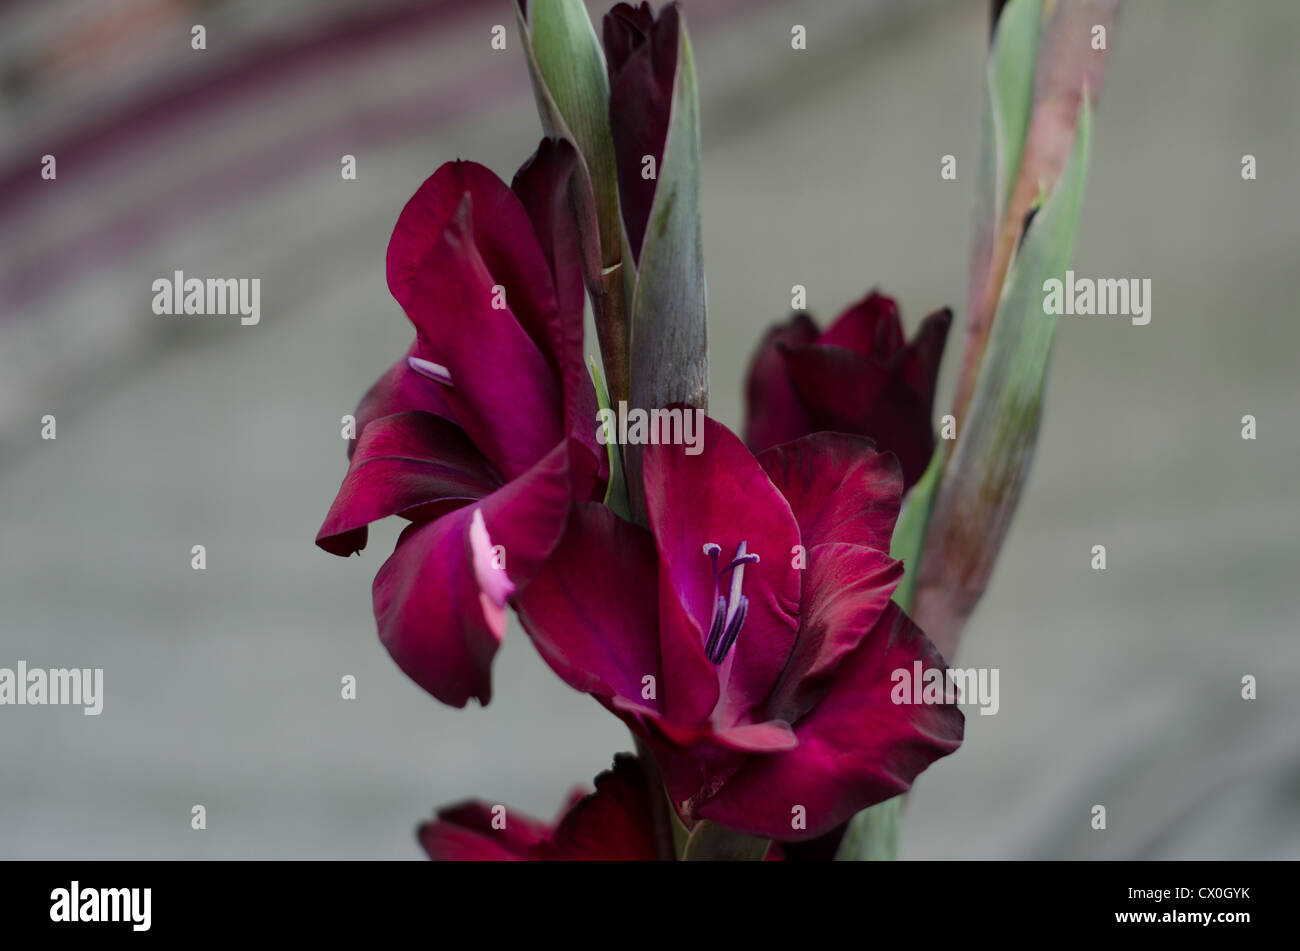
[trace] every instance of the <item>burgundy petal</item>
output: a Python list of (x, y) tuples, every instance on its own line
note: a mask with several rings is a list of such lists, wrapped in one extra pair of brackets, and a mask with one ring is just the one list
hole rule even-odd
[(658, 859), (653, 811), (657, 805), (649, 800), (650, 784), (638, 759), (628, 753), (615, 756), (613, 768), (599, 775), (595, 781), (596, 791), (572, 807), (562, 820), (549, 840), (540, 843), (532, 850), (537, 859), (548, 861), (654, 861)]
[(438, 810), (434, 821), (421, 824), (416, 832), (419, 842), (434, 861), (525, 861), (531, 858), (530, 848), (545, 839), (551, 832), (546, 823), (518, 813), (506, 812), (504, 818), (505, 828), (493, 828), (497, 806), (480, 801), (467, 801)]
[[(741, 441), (721, 424), (705, 417), (701, 453), (691, 456), (682, 445), (646, 445), (643, 466), (647, 510), (660, 555), (661, 569), (660, 607), (665, 671), (670, 671), (665, 708), (673, 718), (685, 722), (698, 715), (711, 693), (703, 684), (704, 636), (713, 613), (715, 585), (706, 544), (720, 545), (719, 566), (726, 566), (742, 541), (761, 560), (744, 568), (742, 594), (748, 598), (748, 616), (727, 660), (724, 724), (735, 723), (767, 695), (787, 660), (796, 634), (800, 579), (793, 561), (801, 538), (791, 508)], [(679, 685), (686, 685), (689, 697), (679, 695)]]
[(927, 417), (932, 405), (941, 360), (952, 318), (951, 310), (944, 308), (925, 318), (913, 339), (895, 359), (899, 374), (912, 391), (924, 400), (927, 407)]
[(548, 318), (546, 331), (549, 342), (548, 358), (562, 385), (568, 433), (586, 446), (598, 462), (602, 483), (608, 479), (608, 457), (605, 449), (596, 443), (596, 402), (594, 388), (584, 362), (583, 347), (585, 292), (579, 256), (579, 243), (570, 191), (578, 159), (577, 153), (567, 141), (545, 139), (516, 175), (512, 187), (524, 205), (551, 271), (557, 291), (557, 307)]
[(853, 433), (871, 438), (880, 450), (896, 454), (902, 467), (905, 489), (911, 487), (923, 473), (934, 450), (932, 411), (939, 363), (951, 316), (946, 310), (927, 317), (915, 339), (883, 362), (871, 355), (836, 346), (817, 345), (782, 349), (792, 385), (813, 429)]
[(816, 342), (820, 345), (841, 346), (885, 363), (905, 345), (901, 317), (896, 301), (873, 290), (862, 300), (845, 310)]
[[(891, 697), (894, 670), (912, 671), (913, 661), (921, 661), (925, 669), (945, 669), (942, 656), (897, 606), (890, 604), (870, 633), (842, 663), (823, 700), (795, 726), (799, 746), (786, 752), (751, 757), (697, 813), (739, 831), (786, 840), (807, 840), (828, 832), (860, 810), (906, 790), (920, 771), (961, 745), (964, 717), (954, 704), (895, 704)], [(795, 829), (791, 820), (796, 807), (804, 807), (807, 828)]]
[(800, 614), (800, 632), (789, 662), (766, 705), (766, 715), (794, 723), (801, 719), (826, 691), (842, 659), (855, 649), (885, 611), (903, 574), (903, 564), (874, 549), (838, 543), (819, 545), (809, 549)]
[(617, 3), (605, 16), (602, 24), (603, 38), (607, 67), (611, 81), (624, 67), (632, 53), (644, 43), (654, 25), (655, 19), (649, 3), (644, 0), (639, 5), (630, 3)]
[(682, 724), (697, 726), (705, 722), (718, 704), (721, 694), (721, 687), (716, 670), (704, 653), (705, 632), (700, 623), (687, 612), (671, 579), (661, 568), (658, 577), (659, 645), (662, 668), (670, 673), (660, 688), (660, 705), (667, 718)]
[[(548, 560), (517, 598), (516, 605), (522, 625), (547, 663), (570, 686), (605, 700), (620, 697), (655, 708), (664, 680), (659, 657), (657, 612), (655, 606), (657, 557), (650, 533), (617, 517), (608, 507), (595, 503), (575, 503), (563, 536)], [(649, 676), (651, 696), (643, 699)]]
[(905, 488), (910, 488), (923, 474), (934, 452), (933, 403), (940, 362), (951, 320), (951, 311), (945, 309), (926, 317), (913, 340), (892, 358), (890, 379), (867, 414), (862, 417), (861, 431), (875, 440), (882, 451), (889, 451), (898, 456), (903, 471)]
[(412, 411), (379, 418), (365, 429), (347, 473), (316, 539), (319, 548), (345, 557), (364, 548), (368, 523), (397, 513), (418, 522), (490, 494), (502, 481), (461, 430), (449, 421), (429, 413)]
[(791, 384), (817, 432), (828, 427), (828, 423), (834, 423), (830, 430), (871, 437), (866, 433), (849, 427), (856, 426), (889, 382), (889, 370), (887, 366), (866, 355), (840, 347), (812, 346), (781, 349)]
[(745, 444), (755, 452), (798, 438), (812, 431), (810, 422), (790, 382), (782, 348), (805, 346), (813, 342), (819, 333), (811, 317), (805, 313), (796, 313), (787, 323), (772, 327), (760, 343), (752, 359), (746, 383), (746, 415)]
[(618, 714), (624, 717), (638, 734), (665, 738), (677, 747), (690, 747), (692, 755), (698, 757), (706, 746), (723, 758), (730, 752), (769, 752), (792, 748), (798, 743), (788, 721), (777, 719), (733, 725), (720, 726), (710, 722), (694, 726), (673, 722), (642, 702), (619, 700), (610, 706)]
[(798, 741), (790, 725), (780, 720), (716, 730), (710, 724), (689, 728), (675, 724), (652, 712), (621, 707), (615, 710), (636, 734), (644, 739), (653, 753), (669, 799), (684, 821), (689, 823), (698, 818), (697, 806), (715, 793), (751, 756), (771, 754), (796, 747)]
[(546, 347), (548, 316), (555, 311), (555, 292), (550, 272), (523, 205), (507, 185), (487, 168), (475, 162), (457, 161), (444, 164), (427, 179), (402, 209), (390, 240), (387, 255), (387, 276), (390, 292), (409, 316), (418, 299), (417, 282), (428, 266), (427, 259), (468, 193), (471, 197), (473, 241), (493, 284), (504, 285), (511, 310), (538, 347)]
[(758, 460), (771, 481), (789, 503), (797, 521), (805, 550), (829, 542), (843, 542), (888, 551), (900, 508), (902, 485), (899, 463), (891, 454), (876, 452), (867, 438), (823, 431), (771, 449), (758, 455)]
[(556, 306), (546, 316), (545, 334), (558, 374), (562, 367), (572, 364), (582, 367), (582, 313), (586, 297), (579, 260), (579, 243), (570, 195), (570, 182), (577, 165), (577, 153), (567, 140), (544, 139), (534, 154), (527, 159), (517, 172), (511, 186), (529, 218), (556, 290)]
[[(618, 4), (604, 17), (603, 28), (610, 79), (610, 122), (615, 154), (620, 201), (625, 231), (634, 260), (638, 260), (653, 201), (669, 125), (677, 63), (680, 22), (676, 3), (669, 3), (660, 10), (657, 21), (650, 15), (648, 3), (635, 10), (627, 4)], [(642, 175), (644, 156), (654, 156), (656, 178), (645, 179)]]
[(411, 369), (407, 358), (421, 356), (418, 339), (410, 347), (407, 354), (389, 368), (370, 388), (362, 398), (354, 413), (357, 438), (348, 442), (348, 458), (353, 455), (360, 437), (370, 423), (377, 419), (400, 412), (419, 409), (455, 421), (445, 395), (445, 386)]
[(562, 438), (563, 406), (560, 385), (541, 350), (515, 319), (508, 296), (503, 307), (497, 306), (494, 282), (476, 248), (471, 226), (470, 198), (468, 194), (438, 240), (434, 241), (416, 278), (408, 313), (421, 335), (421, 350), (449, 370), (453, 383), (444, 394), (455, 416), (472, 440), (507, 479), (515, 478), (548, 452)]
[(573, 795), (554, 826), (479, 800), (461, 803), (439, 810), (434, 821), (422, 824), (418, 830), (419, 842), (435, 861), (653, 861), (659, 859), (653, 810), (659, 805), (651, 799), (653, 789), (640, 760), (629, 754), (617, 754), (612, 768), (596, 777), (594, 793)]
[(933, 434), (930, 421), (920, 400), (910, 391), (891, 386), (891, 371), (870, 357), (839, 347), (812, 346), (784, 352), (791, 381), (811, 422), (813, 431), (827, 431), (856, 434), (870, 438), (880, 450), (894, 452), (899, 458), (906, 486), (910, 487), (921, 475), (933, 449)]
[[(474, 504), (404, 530), (394, 552), (377, 573), (373, 588), (374, 608), (381, 640), (406, 674), (444, 703), (460, 707), (473, 696), (486, 705), (491, 697), (490, 666), (504, 632), (504, 605), (509, 594), (532, 579), (562, 534), (569, 501), (569, 445), (563, 442), (527, 473)], [(505, 556), (504, 570), (492, 565), (488, 546), (500, 546)], [(483, 521), (475, 532), (475, 515)]]

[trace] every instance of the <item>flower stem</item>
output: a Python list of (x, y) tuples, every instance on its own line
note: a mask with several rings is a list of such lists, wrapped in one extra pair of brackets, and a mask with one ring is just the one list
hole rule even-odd
[(900, 817), (902, 799), (901, 795), (875, 805), (857, 814), (849, 824), (835, 861), (894, 861), (898, 856)]
[(659, 770), (648, 748), (640, 738), (634, 736), (638, 759), (641, 765), (647, 788), (647, 800), (651, 805), (651, 815), (657, 857), (662, 861), (675, 861), (678, 856), (673, 827), (676, 818), (671, 814), (671, 808)]

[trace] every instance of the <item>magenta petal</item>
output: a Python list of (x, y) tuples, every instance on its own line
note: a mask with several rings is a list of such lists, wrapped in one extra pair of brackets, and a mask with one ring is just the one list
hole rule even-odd
[(409, 357), (420, 357), (418, 339), (412, 345), (405, 356), (393, 365), (370, 388), (362, 398), (354, 413), (357, 438), (348, 442), (348, 456), (353, 456), (360, 437), (370, 423), (377, 419), (404, 411), (417, 410), (428, 412), (454, 421), (452, 411), (445, 397), (445, 387), (413, 370), (409, 364)]
[[(794, 727), (799, 746), (785, 752), (750, 757), (713, 797), (698, 807), (698, 814), (740, 831), (785, 840), (809, 839), (826, 833), (862, 809), (907, 790), (916, 776), (935, 760), (957, 749), (963, 736), (964, 718), (955, 704), (895, 704), (891, 697), (894, 670), (912, 671), (913, 662), (919, 660), (925, 669), (945, 667), (942, 656), (899, 608), (890, 604), (870, 633), (842, 663), (824, 699)], [(796, 805), (806, 809), (806, 830), (792, 829), (791, 816)]]
[(475, 247), (468, 194), (439, 239), (434, 241), (416, 279), (408, 313), (421, 335), (421, 356), (447, 367), (454, 383), (444, 394), (455, 416), (472, 440), (509, 480), (522, 473), (562, 439), (563, 404), (559, 383), (541, 350), (515, 319), (508, 296), (501, 307), (493, 281)]
[(422, 824), (418, 830), (419, 841), (431, 858), (440, 861), (653, 861), (659, 859), (653, 811), (661, 805), (651, 799), (651, 785), (639, 758), (626, 754), (616, 755), (613, 767), (596, 777), (594, 793), (573, 795), (554, 826), (509, 810), (501, 817), (501, 808), (481, 801), (467, 801), (438, 811), (435, 821)]
[(643, 44), (655, 24), (655, 17), (648, 2), (621, 2), (612, 7), (602, 20), (602, 36), (607, 66), (611, 79), (622, 70), (633, 52)]
[[(563, 532), (569, 501), (568, 443), (561, 444), (524, 475), (471, 506), (460, 508), (429, 523), (414, 525), (404, 531), (392, 555), (380, 569), (373, 585), (374, 610), (382, 642), (403, 671), (427, 691), (449, 706), (464, 706), (472, 696), (485, 705), (491, 697), (490, 666), (504, 633), (504, 602), (509, 593), (531, 581)], [(490, 569), (504, 576), (484, 575), (483, 536), (472, 530), (477, 512), (483, 520), (486, 540), (501, 558)]]
[(812, 431), (810, 422), (789, 380), (787, 367), (781, 348), (805, 346), (817, 339), (817, 328), (811, 317), (804, 313), (797, 313), (786, 323), (771, 328), (760, 343), (752, 359), (746, 383), (746, 411), (745, 444), (755, 452), (796, 439)]
[(612, 769), (602, 773), (595, 780), (595, 792), (576, 803), (561, 820), (550, 839), (537, 845), (532, 852), (538, 859), (546, 861), (654, 861), (658, 859), (653, 811), (661, 805), (650, 800), (650, 783), (638, 759), (628, 754), (616, 755)]
[(655, 699), (642, 700), (648, 676), (654, 698), (665, 688), (659, 657), (657, 614), (655, 604), (657, 557), (649, 532), (618, 518), (608, 507), (594, 503), (574, 503), (564, 535), (547, 562), (517, 598), (516, 605), (522, 625), (547, 663), (570, 687), (610, 701), (620, 698), (657, 708)]
[[(792, 564), (801, 538), (789, 505), (739, 439), (718, 422), (705, 418), (702, 453), (690, 456), (681, 445), (646, 445), (643, 460), (646, 503), (661, 562), (661, 620), (665, 670), (671, 672), (670, 689), (683, 680), (691, 684), (691, 700), (705, 700), (709, 694), (701, 689), (704, 636), (713, 613), (714, 581), (706, 544), (720, 545), (720, 565), (726, 565), (742, 542), (761, 560), (744, 568), (742, 593), (748, 598), (748, 616), (726, 663), (731, 664), (726, 691), (727, 719), (736, 723), (766, 696), (785, 665), (795, 638), (800, 586), (799, 570)], [(666, 709), (678, 720), (696, 717), (699, 707), (686, 703), (682, 716), (674, 706), (679, 698), (669, 692)]]
[(798, 745), (796, 735), (788, 722), (781, 720), (769, 720), (763, 722), (730, 727), (716, 732), (713, 738), (722, 746), (737, 751), (759, 753), (769, 753), (792, 749)]
[(571, 201), (570, 184), (578, 162), (578, 155), (567, 141), (546, 139), (516, 174), (512, 187), (524, 205), (554, 278), (557, 295), (557, 307), (547, 318), (546, 330), (551, 364), (562, 384), (568, 433), (586, 446), (601, 466), (601, 481), (607, 481), (608, 456), (604, 448), (596, 443), (596, 406), (595, 391), (583, 358), (585, 290), (581, 271), (578, 236)]
[(671, 803), (688, 823), (697, 818), (695, 807), (715, 792), (751, 757), (769, 755), (794, 748), (799, 741), (790, 725), (782, 721), (769, 721), (715, 729), (713, 724), (688, 727), (670, 721), (652, 711), (634, 709), (629, 705), (616, 705), (615, 710), (636, 734), (644, 739), (653, 753)]
[(377, 419), (363, 432), (347, 473), (316, 539), (319, 547), (344, 557), (362, 549), (366, 541), (367, 524), (397, 513), (418, 522), (492, 493), (502, 481), (460, 429), (446, 419), (424, 412), (405, 412)]
[(550, 826), (536, 819), (514, 812), (506, 812), (504, 828), (493, 828), (495, 806), (481, 801), (469, 801), (439, 809), (434, 821), (424, 823), (417, 829), (417, 837), (428, 855), (436, 861), (530, 861), (530, 848), (542, 841), (550, 834)]
[(820, 345), (840, 346), (873, 358), (881, 362), (886, 362), (905, 345), (900, 312), (895, 301), (873, 290), (862, 300), (845, 310), (816, 342)]
[(661, 570), (658, 575), (659, 645), (662, 668), (671, 673), (662, 685), (659, 695), (660, 704), (665, 716), (678, 723), (695, 727), (704, 722), (714, 710), (721, 695), (721, 689), (716, 670), (704, 654), (705, 633), (698, 622), (683, 609), (679, 594), (670, 578)]
[(913, 339), (895, 359), (898, 377), (926, 404), (928, 420), (943, 352), (952, 318), (952, 312), (945, 308), (934, 313), (925, 318)]
[(893, 354), (886, 363), (870, 355), (835, 346), (816, 345), (783, 350), (790, 380), (813, 429), (858, 434), (872, 439), (881, 451), (893, 452), (900, 460), (906, 489), (912, 487), (923, 473), (934, 450), (932, 414), (935, 381), (951, 315), (943, 310), (926, 319), (915, 340)]
[(813, 345), (799, 348), (781, 348), (791, 384), (814, 427), (814, 431), (826, 430), (852, 433), (875, 439), (871, 434), (856, 428), (862, 424), (862, 419), (889, 382), (890, 372), (886, 365), (867, 355), (843, 348)]
[(511, 186), (529, 219), (542, 255), (548, 266), (556, 293), (556, 306), (549, 311), (545, 328), (550, 351), (556, 358), (556, 370), (573, 363), (582, 368), (582, 320), (585, 298), (580, 261), (579, 243), (570, 195), (570, 181), (577, 167), (578, 155), (568, 140), (543, 139), (536, 152), (518, 169)]
[(875, 401), (858, 418), (859, 431), (874, 439), (881, 451), (889, 451), (898, 456), (907, 490), (919, 480), (934, 453), (933, 404), (940, 362), (951, 321), (951, 311), (941, 310), (925, 318), (914, 338), (891, 358), (888, 382), (878, 393)]
[(761, 453), (757, 459), (774, 485), (787, 500), (798, 523), (802, 541), (806, 549), (829, 542), (843, 542), (888, 551), (901, 504), (902, 480), (898, 461), (891, 454), (876, 452), (866, 438), (823, 431)]
[(874, 549), (839, 543), (819, 545), (808, 550), (808, 567), (804, 577), (799, 634), (789, 662), (767, 704), (765, 715), (796, 723), (825, 692), (841, 660), (855, 649), (884, 613), (903, 574), (903, 564)]
[(374, 607), (380, 638), (399, 667), (414, 681), (444, 703), (462, 708), (472, 696), (485, 705), (491, 698), (490, 667), (504, 633), (500, 605), (485, 604), (473, 568), (468, 535), (473, 508), (462, 508), (431, 522), (411, 526), (403, 532), (392, 555), (381, 568), (373, 584)]
[(526, 211), (516, 195), (498, 176), (477, 162), (459, 161), (445, 163), (421, 185), (400, 213), (389, 243), (387, 255), (387, 275), (389, 290), (408, 315), (418, 302), (418, 281), (427, 265), (426, 259), (443, 234), (467, 194), (471, 195), (473, 241), (493, 282), (505, 286), (511, 310), (538, 347), (545, 347), (548, 316), (555, 310), (555, 294), (549, 269), (538, 245)]
[(718, 754), (715, 758), (726, 758), (729, 752), (768, 752), (792, 748), (798, 743), (790, 723), (779, 719), (725, 726), (706, 723), (692, 726), (674, 722), (642, 702), (619, 699), (609, 705), (614, 712), (625, 719), (636, 733), (655, 739), (665, 739), (676, 747), (690, 750), (692, 756), (699, 756), (702, 751), (711, 750)]
[(603, 19), (603, 33), (610, 76), (610, 124), (615, 153), (620, 204), (628, 242), (634, 261), (638, 261), (656, 190), (657, 180), (642, 178), (643, 156), (653, 156), (656, 170), (661, 167), (671, 112), (678, 53), (680, 21), (676, 4), (664, 5), (656, 21), (645, 5), (635, 8), (619, 3)]
[(882, 452), (893, 452), (900, 460), (906, 490), (919, 480), (933, 453), (932, 410), (939, 365), (951, 317), (950, 311), (939, 311), (926, 319), (911, 343), (905, 343), (898, 307), (893, 300), (874, 291), (847, 310), (819, 337), (811, 320), (798, 318), (769, 332), (752, 361), (747, 386), (746, 444), (756, 451), (818, 431), (844, 432), (871, 438)]

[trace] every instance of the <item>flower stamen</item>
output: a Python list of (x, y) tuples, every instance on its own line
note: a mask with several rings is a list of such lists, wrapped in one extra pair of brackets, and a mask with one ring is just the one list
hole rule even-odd
[(444, 385), (454, 386), (450, 372), (447, 368), (437, 363), (409, 355), (407, 362), (410, 368), (421, 375)]
[[(736, 640), (747, 615), (748, 599), (741, 593), (745, 565), (759, 563), (759, 554), (746, 552), (747, 541), (741, 541), (732, 560), (719, 571), (718, 559), (721, 549), (719, 545), (711, 542), (705, 545), (703, 551), (711, 558), (714, 581), (713, 610), (705, 647), (706, 656), (715, 665), (722, 664)], [(722, 580), (729, 572), (731, 576), (728, 594), (724, 596), (720, 592)]]

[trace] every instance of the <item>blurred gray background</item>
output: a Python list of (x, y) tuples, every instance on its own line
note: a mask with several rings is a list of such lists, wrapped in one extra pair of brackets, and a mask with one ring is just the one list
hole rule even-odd
[[(409, 342), (409, 327), (384, 287), (385, 243), (402, 203), (442, 161), (473, 157), (508, 179), (540, 137), (509, 1), (3, 0), (0, 24), (0, 665), (104, 667), (106, 704), (97, 719), (63, 707), (0, 707), (0, 858), (417, 858), (412, 827), (439, 804), (474, 796), (550, 817), (573, 785), (587, 783), (629, 740), (619, 723), (547, 672), (516, 626), (498, 659), (494, 703), (460, 712), (440, 706), (397, 671), (374, 635), (369, 586), (401, 525), (379, 525), (361, 559), (336, 560), (311, 544), (345, 467), (338, 420)], [(1300, 223), (1300, 6), (1288, 0), (1142, 0), (1123, 7), (1099, 112), (1075, 269), (1081, 275), (1152, 279), (1153, 322), (1063, 320), (1036, 467), (998, 569), (955, 662), (1001, 669), (1000, 713), (968, 716), (966, 746), (922, 776), (906, 806), (902, 852), (913, 858), (1300, 858), (1300, 531), (1296, 281)], [(703, 100), (705, 258), (709, 281), (714, 415), (738, 426), (742, 373), (759, 334), (788, 311), (790, 285), (801, 282), (823, 322), (874, 284), (899, 298), (909, 327), (944, 304), (963, 312), (987, 29), (984, 2), (686, 0)], [(262, 324), (155, 317), (150, 283), (173, 272), (262, 278)], [(950, 398), (961, 336), (953, 334), (938, 406)], [(939, 180), (942, 154), (958, 156), (958, 181)], [(509, 26), (508, 51), (488, 48), (494, 23)], [(1241, 181), (1242, 154), (1258, 156), (1258, 181)], [(57, 181), (39, 180), (42, 154), (58, 157)], [(1109, 829), (1089, 829), (1092, 804), (1107, 805)], [(789, 49), (793, 23), (807, 26), (809, 50)], [(1107, 545), (1108, 571), (1089, 569), (1092, 545)], [(1244, 674), (1259, 677), (1259, 700), (1239, 698)], [(207, 26), (207, 50), (190, 50), (191, 24)], [(358, 180), (340, 179), (342, 154), (357, 155)], [(58, 440), (40, 439), (42, 415), (57, 415)], [(1242, 441), (1240, 418), (1256, 415), (1260, 438)], [(190, 570), (193, 544), (207, 546), (207, 571)], [(208, 829), (190, 830), (193, 804), (207, 807)], [(358, 699), (340, 699), (343, 675), (358, 677)]]

